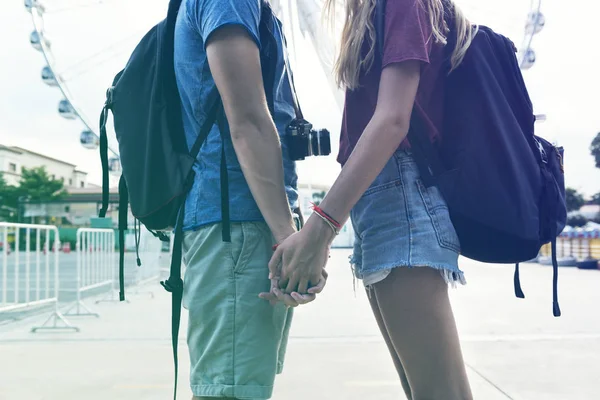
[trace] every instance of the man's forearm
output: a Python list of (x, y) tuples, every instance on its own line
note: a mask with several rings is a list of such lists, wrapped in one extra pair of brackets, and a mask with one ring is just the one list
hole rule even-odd
[(231, 127), (231, 134), (234, 147), (244, 175), (257, 204), (277, 242), (281, 242), (295, 230), (287, 196), (285, 191), (282, 155), (281, 147), (276, 129), (270, 118), (263, 118), (262, 123), (249, 123), (239, 127)]
[(295, 231), (284, 186), (283, 162), (279, 138), (268, 108), (263, 84), (259, 49), (245, 28), (235, 25), (217, 30), (210, 38), (207, 44), (207, 55), (212, 74), (222, 99), (230, 130), (234, 148), (249, 187), (258, 206), (277, 241), (282, 241)]

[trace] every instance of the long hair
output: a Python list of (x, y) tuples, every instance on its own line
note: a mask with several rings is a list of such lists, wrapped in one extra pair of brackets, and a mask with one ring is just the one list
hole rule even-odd
[[(352, 90), (357, 88), (361, 70), (369, 70), (373, 65), (376, 48), (376, 34), (372, 16), (376, 5), (376, 0), (345, 0), (346, 15), (342, 33), (341, 43), (336, 61), (334, 65), (334, 74), (338, 86)], [(451, 7), (447, 10), (454, 19), (456, 28), (456, 45), (451, 57), (451, 70), (455, 69), (462, 61), (473, 39), (475, 31), (460, 9), (450, 0)], [(443, 0), (417, 0), (420, 6), (424, 7), (432, 28), (432, 40), (441, 45), (446, 45), (449, 29), (444, 18), (445, 13)], [(333, 23), (335, 15), (336, 0), (325, 0), (325, 13)], [(367, 38), (371, 45), (366, 55), (363, 58), (361, 52), (364, 42)]]

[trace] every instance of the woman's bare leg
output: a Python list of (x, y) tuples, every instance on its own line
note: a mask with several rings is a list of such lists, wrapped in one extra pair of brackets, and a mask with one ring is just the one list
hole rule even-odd
[(412, 400), (412, 393), (403, 365), (392, 343), (379, 308), (373, 289), (367, 289), (367, 293), (370, 303), (372, 309), (380, 330), (387, 346), (398, 374), (405, 393), (408, 400)]
[(412, 400), (472, 400), (472, 395), (467, 376), (455, 322), (448, 295), (448, 286), (439, 272), (431, 268), (395, 268), (385, 280), (373, 285), (373, 291), (386, 329), (406, 374), (412, 393)]

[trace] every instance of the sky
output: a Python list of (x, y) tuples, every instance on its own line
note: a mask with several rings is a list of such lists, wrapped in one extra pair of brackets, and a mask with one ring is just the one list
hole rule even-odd
[[(595, 168), (589, 149), (592, 139), (600, 129), (600, 77), (598, 70), (600, 51), (594, 26), (600, 9), (600, 3), (583, 0), (542, 0), (542, 9), (547, 21), (544, 30), (534, 38), (533, 47), (537, 54), (537, 63), (524, 76), (537, 113), (547, 114), (547, 121), (535, 127), (538, 135), (565, 147), (565, 170), (567, 184), (589, 195), (600, 191), (600, 170)], [(132, 49), (146, 31), (165, 15), (167, 0), (46, 0), (45, 30), (52, 41), (53, 61), (66, 83), (72, 97), (91, 125), (95, 128), (106, 90), (115, 74), (123, 67)], [(84, 125), (77, 121), (68, 121), (58, 115), (57, 106), (62, 96), (57, 89), (48, 87), (41, 81), (40, 74), (45, 62), (43, 55), (31, 47), (28, 39), (32, 29), (32, 19), (19, 0), (2, 0), (0, 4), (0, 89), (0, 144), (24, 147), (74, 164), (88, 173), (90, 182), (99, 184), (101, 171), (98, 152), (84, 149), (79, 143), (79, 136)], [(285, 9), (284, 18), (288, 39), (295, 45), (290, 50), (300, 99), (305, 115), (316, 127), (330, 129), (335, 153), (330, 157), (300, 162), (299, 171), (301, 183), (330, 184), (340, 171), (335, 161), (341, 116), (341, 110), (331, 87), (328, 71), (321, 66), (318, 53), (295, 12)], [(488, 25), (511, 38), (519, 46), (523, 38), (523, 27), (531, 0), (458, 0), (459, 4), (473, 22)], [(116, 147), (116, 140), (111, 137), (111, 144)]]

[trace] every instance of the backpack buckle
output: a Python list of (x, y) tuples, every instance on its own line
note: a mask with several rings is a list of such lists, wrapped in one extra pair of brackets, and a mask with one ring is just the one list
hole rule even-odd
[(156, 238), (163, 242), (170, 242), (170, 237), (165, 233), (161, 231), (155, 231), (148, 229), (149, 232)]
[(547, 154), (540, 141), (535, 138), (536, 145), (540, 153), (541, 159), (544, 164), (548, 164), (548, 158)]
[(556, 153), (560, 167), (561, 172), (564, 173), (564, 159), (562, 154), (561, 153), (560, 149), (556, 148)]
[(111, 106), (113, 102), (113, 98), (114, 86), (109, 88), (108, 88), (106, 92), (106, 96), (105, 107), (107, 107), (107, 108)]

